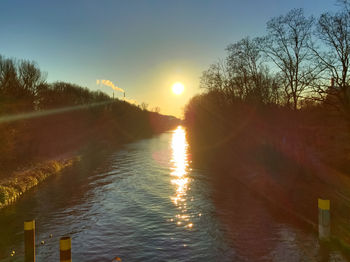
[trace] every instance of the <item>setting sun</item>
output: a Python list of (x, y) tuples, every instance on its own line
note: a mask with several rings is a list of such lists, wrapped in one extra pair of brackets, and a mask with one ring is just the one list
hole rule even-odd
[(184, 86), (181, 82), (177, 82), (173, 84), (172, 87), (172, 92), (177, 95), (179, 95), (183, 93), (184, 91)]

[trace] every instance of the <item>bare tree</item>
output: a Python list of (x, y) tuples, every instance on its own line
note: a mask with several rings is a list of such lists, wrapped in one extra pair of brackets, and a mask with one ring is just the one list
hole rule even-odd
[(259, 74), (259, 69), (261, 65), (261, 55), (260, 48), (258, 44), (257, 39), (249, 40), (251, 38), (247, 37), (235, 43), (228, 46), (227, 50), (229, 53), (228, 59), (228, 64), (232, 72), (242, 75), (245, 80), (243, 84), (249, 89), (248, 85), (251, 85), (250, 80), (255, 87), (260, 85), (258, 74)]
[(231, 82), (231, 86), (238, 90), (241, 98), (242, 97), (246, 100), (254, 101), (260, 103), (270, 103), (277, 100), (272, 98), (273, 95), (276, 99), (277, 92), (276, 85), (273, 85), (273, 80), (267, 67), (263, 62), (261, 46), (261, 39), (257, 38), (251, 39), (247, 37), (233, 44), (228, 46), (227, 50), (229, 53), (227, 60)]
[[(328, 80), (325, 85), (323, 82), (318, 85), (316, 90), (322, 100), (342, 110), (346, 112), (350, 110), (349, 76), (350, 42), (350, 15), (346, 8), (342, 11), (334, 14), (328, 13), (324, 13), (319, 17), (315, 34), (323, 45), (319, 47), (312, 46), (311, 48), (319, 62), (326, 70), (327, 75), (325, 76)], [(331, 76), (332, 81), (331, 88), (328, 83)], [(343, 4), (347, 4), (346, 0)]]
[(9, 108), (12, 107), (19, 111), (26, 110), (33, 110), (38, 102), (37, 94), (38, 92), (38, 88), (44, 84), (45, 84), (45, 77), (40, 70), (37, 65), (33, 62), (28, 61), (24, 60), (19, 61), (12, 59), (6, 59), (0, 56), (0, 100), (8, 106)]
[(220, 61), (214, 64), (210, 65), (209, 69), (203, 72), (200, 81), (200, 87), (209, 91), (212, 90), (219, 90), (223, 91), (227, 86), (229, 79), (228, 71), (226, 63), (224, 61), (220, 60)]
[(337, 1), (337, 5), (338, 5), (342, 8), (348, 12), (349, 12), (350, 8), (350, 4), (349, 0), (337, 0), (336, 3)]
[(149, 106), (147, 103), (143, 102), (142, 102), (141, 106), (140, 106), (143, 111), (147, 111), (147, 110)]
[(18, 79), (18, 75), (15, 61), (11, 59), (7, 59), (2, 57), (0, 57), (0, 90), (2, 95), (7, 97), (7, 99), (11, 97), (12, 98), (17, 98), (21, 96), (22, 94), (21, 95), (20, 85)]
[(210, 66), (209, 69), (204, 72), (201, 78), (201, 87), (209, 91), (213, 94), (214, 92), (221, 93), (216, 95), (219, 104), (223, 98), (226, 102), (247, 101), (258, 104), (264, 104), (279, 103), (279, 86), (278, 86), (275, 78), (271, 76), (270, 72), (267, 67), (263, 62), (260, 42), (259, 38), (251, 39), (247, 37), (227, 47), (228, 55), (225, 60), (221, 60), (217, 63)]
[(264, 52), (279, 69), (283, 78), (284, 90), (288, 104), (292, 106), (292, 108), (297, 109), (299, 104), (299, 101), (305, 91), (310, 85), (317, 75), (317, 67), (312, 67), (309, 62), (311, 58), (311, 51), (308, 47), (311, 40), (311, 32), (314, 21), (313, 17), (307, 18), (305, 17), (302, 9), (293, 9), (286, 14), (286, 15), (273, 18), (267, 22), (267, 27), (268, 35), (264, 37), (262, 43), (264, 43), (263, 48)]
[(40, 70), (37, 65), (33, 62), (32, 62), (25, 60), (21, 61), (18, 67), (18, 74), (19, 80), (23, 89), (26, 90), (33, 95), (35, 95), (37, 86), (42, 85), (45, 81), (45, 77)]
[(37, 106), (38, 102), (39, 102), (37, 97), (38, 91), (43, 84), (44, 86), (45, 82), (46, 76), (42, 73), (37, 65), (33, 62), (32, 62), (24, 60), (19, 63), (18, 68), (18, 79), (22, 89), (25, 94), (26, 94), (28, 102), (30, 105)]
[(251, 96), (257, 89), (260, 85), (259, 84), (258, 72), (259, 68), (260, 52), (259, 48), (254, 40), (251, 40), (247, 37), (227, 47), (228, 54), (227, 61), (229, 73), (231, 81), (230, 89), (235, 90), (234, 94), (241, 98), (245, 98)]
[(153, 107), (152, 110), (154, 112), (160, 114), (161, 110), (159, 106), (155, 106), (157, 107)]

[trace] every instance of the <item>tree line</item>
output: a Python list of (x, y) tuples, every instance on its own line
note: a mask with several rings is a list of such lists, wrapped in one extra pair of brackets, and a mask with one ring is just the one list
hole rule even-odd
[(102, 92), (98, 91), (91, 91), (87, 88), (83, 88), (77, 85), (63, 82), (58, 82), (50, 84), (46, 82), (46, 74), (41, 71), (39, 67), (35, 62), (24, 60), (17, 60), (0, 56), (0, 92), (1, 114), (13, 113), (48, 109), (62, 106), (84, 104), (109, 100), (109, 96)]
[[(12, 170), (49, 158), (53, 158), (68, 152), (82, 152), (96, 147), (101, 149), (115, 146), (168, 129), (177, 123), (177, 119), (159, 114), (159, 109), (154, 112), (149, 111), (146, 107), (137, 106), (121, 100), (111, 98), (103, 92), (90, 90), (71, 83), (62, 82), (48, 83), (46, 79), (46, 73), (43, 73), (35, 62), (8, 58), (0, 56), (0, 163), (1, 175), (5, 176)], [(8, 116), (18, 116), (18, 121), (2, 121)], [(33, 117), (20, 119), (28, 113)]]
[(194, 144), (198, 143), (203, 151), (211, 151), (210, 156), (215, 155), (216, 149), (226, 152), (223, 148), (235, 147), (248, 154), (267, 146), (293, 160), (307, 162), (311, 151), (314, 156), (332, 166), (350, 171), (347, 156), (349, 151), (350, 95), (349, 63), (350, 57), (350, 3), (346, 0), (336, 2), (341, 6), (337, 12), (325, 12), (318, 17), (306, 16), (303, 9), (293, 9), (285, 14), (272, 18), (266, 22), (266, 35), (254, 38), (246, 37), (226, 47), (227, 56), (210, 66), (201, 76), (200, 86), (204, 92), (192, 98), (185, 108), (184, 117)]
[[(350, 6), (348, 1), (337, 1), (341, 9), (336, 13), (325, 12), (317, 18), (305, 16), (302, 9), (294, 9), (285, 14), (271, 19), (266, 23), (266, 36), (253, 38), (247, 37), (226, 47), (227, 56), (203, 72), (200, 84), (204, 92), (192, 98), (185, 108), (184, 115), (192, 158), (194, 165), (209, 169), (208, 175), (213, 177), (212, 181), (220, 203), (238, 196), (232, 189), (232, 184), (236, 184), (279, 207), (285, 207), (291, 214), (295, 214), (306, 221), (317, 224), (317, 217), (313, 207), (320, 195), (332, 201), (332, 235), (348, 244), (349, 230), (345, 222), (348, 215), (348, 192), (345, 182), (350, 172), (350, 95), (349, 91), (350, 19)], [(345, 192), (341, 197), (337, 192)], [(233, 206), (227, 202), (228, 208)]]
[(290, 108), (296, 110), (311, 103), (326, 103), (348, 115), (350, 104), (349, 83), (350, 27), (350, 18), (349, 5), (348, 1), (341, 1), (341, 10), (335, 13), (325, 12), (316, 19), (312, 16), (306, 17), (302, 9), (292, 9), (287, 14), (272, 18), (266, 23), (266, 36), (252, 38), (248, 37), (226, 47), (227, 54), (226, 58), (210, 66), (203, 74), (201, 80), (201, 87), (209, 91), (217, 90), (225, 94), (228, 100), (254, 101), (254, 103), (273, 104)]

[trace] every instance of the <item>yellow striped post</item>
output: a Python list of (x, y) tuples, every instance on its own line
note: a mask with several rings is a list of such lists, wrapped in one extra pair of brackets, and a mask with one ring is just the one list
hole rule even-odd
[(322, 240), (328, 240), (330, 236), (330, 200), (326, 200), (318, 198), (318, 207), (319, 213), (318, 218), (319, 222), (319, 238)]
[(70, 262), (72, 261), (71, 256), (71, 238), (69, 237), (62, 237), (60, 240), (60, 262)]
[(35, 262), (35, 220), (31, 220), (29, 221), (25, 221), (24, 224), (24, 231), (25, 249), (25, 262)]

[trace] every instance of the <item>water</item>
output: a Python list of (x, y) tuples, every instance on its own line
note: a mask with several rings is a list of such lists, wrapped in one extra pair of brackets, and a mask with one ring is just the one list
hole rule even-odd
[[(193, 167), (184, 128), (179, 127), (175, 130), (155, 137), (130, 144), (110, 155), (97, 166), (91, 165), (77, 167), (73, 170), (50, 178), (44, 183), (28, 193), (15, 205), (0, 211), (0, 261), (23, 261), (23, 220), (36, 219), (37, 261), (59, 261), (59, 237), (69, 234), (72, 238), (72, 251), (73, 261), (110, 261), (117, 256), (126, 261), (317, 261), (324, 259), (332, 261), (346, 261), (341, 252), (332, 250), (324, 252), (314, 232), (300, 228), (273, 214), (271, 208), (237, 184), (233, 186), (234, 194), (222, 201), (212, 200), (213, 190), (206, 171)], [(11, 250), (15, 250), (15, 256), (10, 257)], [(41, 246), (40, 241), (46, 241)]]

